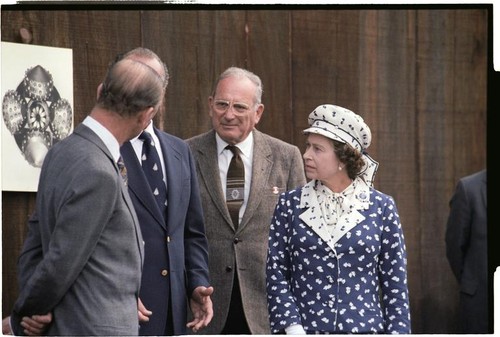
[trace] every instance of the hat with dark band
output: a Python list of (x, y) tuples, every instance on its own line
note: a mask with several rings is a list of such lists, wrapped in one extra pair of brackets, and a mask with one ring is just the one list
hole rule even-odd
[(366, 150), (371, 143), (372, 138), (370, 129), (361, 116), (356, 114), (350, 110), (342, 107), (330, 104), (323, 104), (314, 109), (309, 115), (308, 120), (310, 127), (302, 131), (306, 134), (312, 133), (321, 135), (340, 142), (348, 144), (361, 153), (365, 164), (358, 175), (362, 177), (368, 185), (372, 186), (373, 182), (379, 163), (374, 160), (367, 154)]

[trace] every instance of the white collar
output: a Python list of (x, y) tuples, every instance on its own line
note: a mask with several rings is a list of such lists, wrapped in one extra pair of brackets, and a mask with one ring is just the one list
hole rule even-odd
[(117, 140), (111, 132), (105, 127), (95, 119), (89, 115), (84, 119), (82, 123), (88, 127), (98, 135), (98, 136), (103, 142), (110, 152), (113, 157), (114, 161), (117, 162), (120, 156), (120, 146)]
[[(253, 143), (253, 132), (250, 132), (246, 139), (243, 141), (235, 145), (239, 148), (243, 155), (247, 157), (247, 158), (251, 158), (251, 154)], [(216, 133), (217, 153), (219, 155), (225, 150), (227, 145), (230, 145), (225, 141)]]
[(302, 189), (300, 208), (307, 208), (299, 217), (307, 225), (312, 229), (334, 250), (334, 244), (350, 230), (366, 218), (360, 212), (365, 209), (368, 209), (369, 205), (370, 187), (360, 178), (356, 178), (353, 182), (354, 190), (344, 201), (343, 207), (343, 212), (339, 217), (338, 222), (333, 229), (329, 228), (324, 219), (322, 213), (322, 207), (321, 203), (326, 201), (326, 195), (323, 190), (325, 187), (320, 180), (313, 180), (306, 184)]
[[(157, 138), (155, 133), (154, 130), (154, 125), (152, 121), (148, 124), (148, 126), (142, 131), (146, 131), (152, 136), (155, 143), (157, 142)], [(138, 139), (142, 132), (135, 137), (130, 140), (131, 143), (137, 141), (135, 140), (139, 140)]]

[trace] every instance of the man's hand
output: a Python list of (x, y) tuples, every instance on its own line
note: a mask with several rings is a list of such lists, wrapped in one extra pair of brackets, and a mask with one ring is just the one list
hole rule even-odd
[(3, 318), (2, 323), (2, 334), (5, 335), (12, 335), (12, 332), (10, 326), (10, 316)]
[(213, 287), (208, 287), (199, 286), (194, 290), (190, 300), (190, 306), (193, 316), (194, 317), (192, 321), (187, 323), (187, 327), (192, 329), (193, 332), (196, 332), (205, 327), (209, 324), (213, 317), (213, 307), (210, 295), (211, 296), (214, 290)]
[[(34, 315), (30, 317), (23, 317), (20, 324), (24, 329), (24, 334), (28, 336), (40, 336), (44, 333), (48, 326), (52, 321), (52, 312), (44, 315)], [(2, 335), (12, 335), (13, 333), (11, 329), (10, 322), (10, 315), (2, 320)]]
[(43, 335), (48, 326), (52, 321), (52, 312), (44, 315), (34, 315), (30, 317), (23, 317), (20, 324), (24, 329), (24, 333), (29, 336), (39, 336)]
[(149, 316), (153, 315), (152, 314), (152, 311), (147, 310), (140, 299), (138, 299), (138, 312), (139, 322), (148, 322), (149, 320)]

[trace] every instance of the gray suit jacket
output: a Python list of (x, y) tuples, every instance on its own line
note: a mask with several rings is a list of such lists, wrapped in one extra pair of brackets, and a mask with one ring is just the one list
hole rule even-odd
[(51, 148), (44, 160), (37, 194), (36, 215), (31, 219), (29, 231), (18, 263), (20, 286), (20, 293), (13, 310), (11, 322), (15, 334), (22, 335), (20, 321), (23, 316), (53, 312), (53, 323), (49, 326), (48, 335), (138, 335), (137, 297), (139, 293), (143, 256), (143, 241), (137, 218), (127, 191), (118, 172), (117, 166), (105, 145), (95, 133), (83, 124), (77, 127), (73, 134)]
[(228, 312), (234, 274), (236, 265), (246, 319), (252, 334), (270, 334), (265, 278), (265, 266), (267, 253), (270, 222), (280, 193), (300, 186), (306, 183), (301, 153), (297, 147), (254, 130), (254, 140), (252, 180), (247, 207), (237, 231), (232, 224), (225, 202), (219, 174), (215, 130), (206, 133), (187, 140), (191, 148), (196, 161), (199, 182), (209, 248), (209, 267), (211, 284), (215, 287), (212, 298), (214, 309), (214, 318), (207, 328), (202, 330), (202, 334), (219, 334), (224, 326)]
[(450, 201), (450, 212), (447, 224), (446, 235), (446, 254), (452, 270), (460, 285), (460, 315), (459, 320), (462, 327), (461, 333), (475, 334), (482, 333), (488, 333), (488, 277), (487, 234), (487, 188), (486, 169), (472, 175), (462, 178), (457, 184), (455, 192)]

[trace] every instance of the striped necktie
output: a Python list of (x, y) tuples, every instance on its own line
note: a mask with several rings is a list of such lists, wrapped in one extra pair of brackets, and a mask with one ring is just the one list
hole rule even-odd
[(226, 202), (234, 227), (237, 228), (239, 223), (239, 211), (243, 203), (244, 197), (244, 190), (245, 176), (244, 165), (241, 158), (239, 148), (235, 146), (229, 145), (225, 148), (234, 152), (228, 169), (226, 189)]
[(123, 180), (125, 186), (127, 186), (128, 182), (128, 178), (127, 171), (125, 164), (122, 157), (120, 156), (117, 162), (117, 165), (119, 169), (119, 172)]
[(142, 154), (141, 158), (142, 168), (151, 188), (151, 190), (155, 198), (161, 212), (163, 216), (166, 216), (167, 196), (167, 191), (163, 176), (163, 172), (160, 159), (152, 137), (147, 131), (143, 131), (139, 137), (143, 142)]

